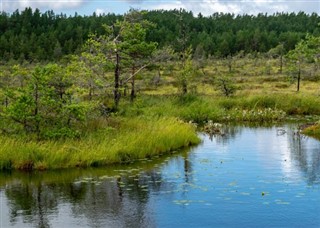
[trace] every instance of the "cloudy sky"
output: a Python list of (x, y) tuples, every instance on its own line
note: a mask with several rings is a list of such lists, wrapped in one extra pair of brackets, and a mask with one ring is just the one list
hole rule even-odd
[(271, 14), (275, 12), (296, 12), (303, 11), (307, 13), (311, 13), (315, 12), (320, 14), (320, 0), (186, 0), (182, 1), (170, 0), (161, 0), (159, 1), (153, 0), (76, 0), (0, 0), (0, 10), (10, 13), (17, 9), (21, 10), (27, 7), (38, 8), (43, 12), (50, 9), (54, 10), (55, 13), (65, 13), (68, 15), (74, 15), (75, 12), (82, 15), (90, 15), (94, 12), (99, 14), (113, 12), (111, 13), (121, 14), (127, 11), (131, 8), (140, 9), (178, 9), (183, 8), (194, 13), (196, 15), (201, 12), (205, 16), (210, 15), (216, 12), (228, 12), (236, 14), (249, 14), (266, 13)]

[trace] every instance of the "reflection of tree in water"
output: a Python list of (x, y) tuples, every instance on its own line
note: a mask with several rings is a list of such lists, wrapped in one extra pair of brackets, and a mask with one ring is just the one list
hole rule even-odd
[[(77, 176), (72, 171), (69, 178), (67, 177), (70, 172), (64, 172), (45, 175), (32, 175), (34, 176), (12, 174), (12, 177), (7, 179), (15, 180), (15, 185), (8, 185), (5, 191), (10, 203), (9, 207), (11, 211), (11, 225), (21, 225), (21, 219), (27, 224), (37, 227), (48, 227), (55, 224), (52, 218), (63, 215), (64, 219), (70, 217), (70, 222), (76, 221), (90, 227), (154, 227), (155, 223), (152, 212), (150, 214), (150, 192), (155, 194), (165, 191), (171, 191), (177, 189), (177, 184), (164, 180), (161, 171), (166, 165), (172, 162), (179, 162), (185, 183), (192, 181), (192, 165), (189, 158), (190, 154), (188, 150), (168, 157), (164, 157), (155, 163), (147, 161), (137, 166), (127, 168), (122, 166), (117, 170), (113, 169), (110, 171), (111, 175), (101, 176), (109, 172), (104, 171), (98, 175), (84, 172)], [(79, 178), (79, 176), (89, 176), (89, 178)], [(63, 212), (59, 210), (63, 208)]]
[(304, 175), (307, 180), (308, 184), (312, 185), (319, 181), (320, 179), (320, 149), (319, 142), (317, 148), (309, 149), (311, 143), (307, 141), (310, 139), (300, 134), (296, 133), (294, 134), (288, 134), (288, 139), (291, 156), (296, 160), (298, 166)]
[(221, 128), (221, 134), (215, 134), (209, 135), (209, 137), (212, 142), (213, 138), (215, 138), (216, 142), (219, 144), (225, 145), (229, 143), (231, 140), (235, 139), (236, 135), (238, 137), (242, 132), (243, 127), (237, 126), (227, 125), (223, 125)]
[(185, 152), (182, 157), (183, 157), (184, 165), (184, 169), (185, 183), (189, 183), (189, 179), (192, 178), (192, 164), (189, 159), (189, 153), (187, 152)]
[(111, 180), (104, 180), (101, 184), (97, 185), (93, 183), (81, 183), (86, 185), (86, 194), (80, 203), (72, 203), (72, 211), (75, 216), (79, 216), (83, 215), (89, 220), (90, 226), (114, 226), (121, 227), (148, 226), (151, 219), (147, 217), (146, 205), (149, 195), (148, 191), (142, 191), (140, 185), (149, 185), (149, 178), (129, 178), (126, 176), (122, 176)]
[(6, 195), (10, 202), (10, 209), (11, 223), (14, 224), (20, 213), (23, 216), (24, 220), (32, 224), (37, 227), (49, 227), (49, 222), (46, 215), (50, 211), (55, 211), (57, 206), (56, 198), (46, 186), (39, 183), (36, 185), (22, 184), (18, 184), (6, 189)]
[(36, 227), (50, 227), (49, 216), (59, 213), (59, 204), (70, 205), (71, 212), (75, 218), (85, 218), (86, 226), (95, 227), (133, 227), (137, 226), (142, 227), (150, 227), (154, 226), (154, 222), (150, 215), (147, 206), (149, 198), (149, 191), (159, 191), (161, 187), (162, 178), (160, 173), (153, 171), (146, 171), (135, 175), (127, 174), (120, 174), (119, 176), (99, 181), (99, 178), (95, 178), (89, 181), (79, 181), (67, 184), (63, 183), (55, 184), (34, 184), (28, 183), (18, 184), (9, 187), (5, 190), (6, 196), (10, 201), (11, 224), (16, 224), (20, 216), (27, 224), (31, 224)]

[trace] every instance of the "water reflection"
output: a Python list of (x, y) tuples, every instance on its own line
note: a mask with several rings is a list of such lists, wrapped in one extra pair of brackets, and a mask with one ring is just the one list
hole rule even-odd
[(9, 205), (10, 211), (9, 210), (10, 218), (10, 223), (15, 224), (19, 216), (22, 216), (24, 221), (31, 223), (35, 222), (36, 227), (49, 227), (49, 221), (46, 215), (55, 211), (57, 207), (58, 203), (55, 199), (54, 194), (51, 194), (49, 187), (41, 184), (34, 185), (26, 184), (14, 184), (14, 185), (6, 189), (5, 194), (10, 203)]
[[(146, 202), (148, 202), (148, 191), (141, 191), (140, 185), (148, 186), (153, 184), (155, 190), (160, 183), (153, 181), (149, 181), (154, 177), (148, 178), (143, 178), (136, 181), (122, 177), (118, 177), (116, 181), (112, 180), (106, 180), (98, 184), (94, 182), (77, 182), (66, 185), (58, 184), (26, 184), (16, 183), (5, 189), (5, 195), (9, 202), (8, 207), (10, 211), (10, 224), (15, 225), (18, 221), (20, 216), (28, 224), (38, 227), (48, 227), (52, 225), (48, 216), (61, 214), (62, 217), (66, 216), (83, 221), (86, 226), (95, 227), (111, 226), (112, 227), (132, 227), (138, 224), (144, 227), (150, 227), (152, 220), (146, 212)], [(67, 206), (69, 211), (57, 207), (57, 205)]]
[[(220, 135), (208, 135), (208, 138), (212, 141), (214, 140), (217, 145), (228, 146), (230, 142), (240, 137), (245, 129), (249, 129), (256, 134), (259, 132), (256, 141), (253, 141), (247, 142), (263, 146), (259, 149), (264, 151), (272, 149), (272, 153), (268, 152), (269, 158), (264, 161), (268, 166), (271, 160), (279, 158), (279, 154), (282, 155), (282, 169), (289, 176), (296, 172), (297, 166), (309, 184), (309, 185), (318, 184), (320, 183), (320, 146), (319, 141), (299, 133), (297, 124), (295, 124), (277, 127), (268, 125), (264, 126), (264, 131), (267, 131), (267, 134), (261, 134), (261, 127), (257, 126), (224, 126), (222, 131), (226, 134)], [(248, 138), (248, 135), (244, 136)], [(280, 144), (278, 138), (280, 138)], [(268, 142), (266, 143), (260, 143), (262, 142)], [(281, 135), (279, 132), (280, 129)]]
[(303, 174), (309, 185), (319, 184), (320, 164), (320, 145), (314, 140), (296, 132), (292, 132), (294, 133), (288, 134), (288, 140), (290, 152), (292, 157), (296, 162), (297, 165)]
[[(7, 203), (9, 204), (5, 205), (1, 202), (1, 208), (4, 211), (9, 210), (10, 226), (18, 225), (21, 220), (33, 227), (67, 226), (63, 223), (60, 223), (54, 219), (55, 216), (62, 217), (67, 217), (70, 222), (71, 226), (78, 224), (90, 227), (155, 227), (153, 215), (147, 204), (149, 201), (149, 196), (151, 192), (158, 192), (162, 189), (171, 189), (172, 185), (167, 185), (161, 188), (163, 182), (161, 172), (155, 167), (166, 164), (169, 160), (169, 157), (163, 157), (155, 161), (145, 160), (137, 165), (125, 166), (115, 166), (111, 168), (99, 169), (94, 169), (86, 171), (82, 170), (73, 170), (57, 173), (53, 172), (43, 173), (29, 173), (14, 172), (0, 175), (1, 183), (7, 186), (0, 186), (0, 191), (4, 191)], [(186, 161), (186, 179), (191, 166)], [(187, 159), (188, 153), (183, 151), (181, 154)], [(177, 155), (172, 155), (173, 159)]]
[(242, 131), (243, 128), (238, 126), (232, 125), (222, 125), (221, 129), (221, 133), (217, 134), (208, 134), (208, 136), (211, 141), (216, 140), (217, 143), (219, 144), (226, 145), (232, 140), (241, 135)]
[[(177, 226), (181, 227), (218, 226), (238, 226), (249, 227), (253, 224), (257, 226), (276, 226), (297, 225), (320, 226), (320, 222), (316, 217), (320, 212), (319, 199), (320, 187), (308, 193), (307, 186), (318, 186), (320, 182), (320, 145), (319, 141), (296, 134), (296, 127), (284, 126), (286, 134), (277, 134), (277, 127), (267, 127), (261, 128), (233, 126), (224, 126), (225, 135), (203, 136), (203, 143), (198, 147), (171, 155), (130, 165), (86, 170), (77, 169), (54, 172), (44, 172), (26, 173), (16, 172), (0, 174), (0, 192), (1, 214), (0, 227), (16, 226), (31, 227), (156, 227)], [(304, 215), (298, 207), (280, 208), (287, 204), (303, 205), (310, 213)], [(265, 192), (265, 196), (261, 197), (261, 192)], [(311, 221), (305, 224), (300, 221)], [(283, 217), (291, 218), (283, 221)]]

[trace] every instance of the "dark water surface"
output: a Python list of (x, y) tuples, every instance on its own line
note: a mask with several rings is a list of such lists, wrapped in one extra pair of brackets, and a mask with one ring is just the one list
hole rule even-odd
[(0, 174), (0, 227), (170, 227), (320, 227), (320, 142), (314, 139), (296, 135), (294, 127), (284, 126), (286, 132), (277, 130), (281, 127), (258, 128), (240, 127), (225, 128), (226, 135), (213, 137), (202, 135), (203, 143), (197, 147), (168, 156), (151, 160), (145, 160), (132, 165), (83, 170), (68, 170), (56, 172), (22, 173), (17, 172)]

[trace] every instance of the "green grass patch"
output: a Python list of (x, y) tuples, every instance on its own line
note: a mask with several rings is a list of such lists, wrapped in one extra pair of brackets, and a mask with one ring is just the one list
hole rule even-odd
[(192, 121), (200, 124), (209, 120), (220, 122), (245, 121), (250, 122), (279, 121), (285, 120), (285, 117), (299, 115), (320, 115), (320, 100), (317, 96), (297, 94), (273, 94), (265, 95), (257, 94), (259, 95), (237, 96), (230, 97), (199, 95), (193, 95), (179, 96), (175, 95), (167, 96), (154, 96), (146, 95), (139, 97), (134, 104), (123, 102), (120, 110), (119, 115), (126, 117), (144, 116), (145, 118), (152, 117), (173, 117), (182, 119), (187, 122)]
[(302, 133), (309, 136), (319, 139), (320, 139), (320, 124), (319, 122), (317, 123), (316, 124), (306, 128), (302, 130)]
[(132, 119), (116, 119), (113, 124), (118, 124), (117, 128), (108, 127), (99, 131), (90, 134), (81, 140), (45, 141), (40, 142), (30, 141), (22, 141), (11, 138), (3, 137), (0, 140), (2, 146), (0, 149), (0, 169), (5, 169), (38, 170), (98, 166), (119, 163), (125, 163), (134, 161), (138, 159), (160, 155), (180, 148), (199, 143), (199, 139), (193, 126), (185, 123), (174, 118), (154, 118), (150, 119), (140, 118)]

